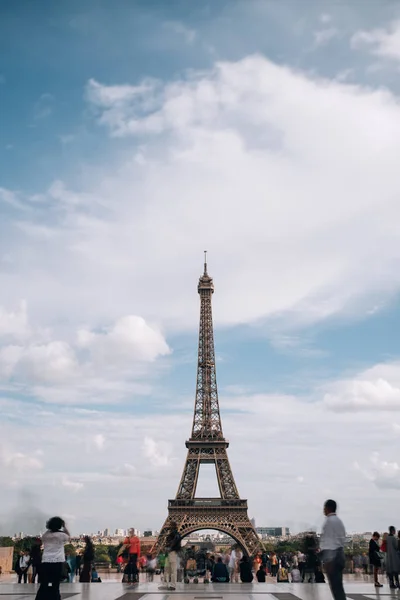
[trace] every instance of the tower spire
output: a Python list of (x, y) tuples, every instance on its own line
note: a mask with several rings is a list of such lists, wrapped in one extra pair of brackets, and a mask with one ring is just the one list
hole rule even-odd
[(204, 276), (207, 276), (208, 275), (207, 270), (207, 250), (205, 250), (204, 253)]

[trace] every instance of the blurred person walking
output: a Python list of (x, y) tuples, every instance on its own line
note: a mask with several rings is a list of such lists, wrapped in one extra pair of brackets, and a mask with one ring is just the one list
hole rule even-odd
[(36, 577), (38, 578), (38, 583), (40, 583), (40, 571), (42, 560), (42, 553), (41, 549), (42, 541), (40, 538), (36, 538), (33, 543), (31, 550), (31, 556), (32, 574), (31, 583), (35, 583)]
[(59, 517), (52, 517), (46, 524), (47, 531), (42, 535), (43, 549), (42, 561), (40, 571), (40, 586), (36, 596), (36, 600), (61, 600), (60, 590), (60, 586), (65, 558), (64, 546), (70, 539), (70, 534), (63, 519)]
[(327, 576), (332, 594), (335, 600), (346, 600), (346, 595), (343, 586), (343, 573), (345, 562), (344, 548), (346, 535), (344, 526), (342, 522), (336, 514), (337, 504), (334, 500), (330, 499), (325, 502), (324, 509), (324, 513), (326, 517), (322, 532), (320, 547), (323, 554), (323, 559)]
[(160, 589), (176, 590), (177, 575), (178, 563), (178, 554), (181, 549), (181, 537), (179, 533), (177, 523), (175, 522), (171, 522), (170, 527), (170, 531), (167, 537), (166, 542), (166, 546), (168, 553), (168, 561), (170, 577), (170, 582), (168, 586), (160, 586), (159, 590)]
[(386, 541), (387, 545), (386, 568), (387, 574), (389, 578), (390, 586), (391, 589), (399, 588), (400, 559), (398, 539), (395, 535), (396, 534), (396, 530), (394, 526), (389, 526), (389, 534)]
[(83, 552), (83, 564), (80, 575), (79, 582), (84, 583), (90, 583), (91, 581), (92, 564), (94, 559), (94, 549), (92, 541), (89, 536), (85, 536), (84, 539), (86, 545)]

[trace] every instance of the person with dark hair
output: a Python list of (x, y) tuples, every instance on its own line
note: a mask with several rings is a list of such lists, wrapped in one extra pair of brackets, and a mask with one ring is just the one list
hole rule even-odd
[(18, 583), (22, 583), (22, 579), (24, 580), (24, 584), (26, 584), (28, 580), (28, 570), (30, 563), (30, 557), (29, 552), (25, 551), (21, 551), (18, 559), (16, 571), (18, 575)]
[(222, 561), (222, 557), (219, 556), (214, 566), (211, 579), (213, 583), (229, 583), (229, 575), (227, 567)]
[(253, 580), (253, 576), (251, 566), (251, 564), (247, 555), (244, 555), (241, 560), (240, 563), (240, 578), (242, 583), (251, 583)]
[(63, 568), (65, 561), (65, 555), (64, 546), (70, 539), (70, 534), (63, 519), (59, 517), (52, 517), (46, 524), (47, 531), (42, 535), (43, 548), (42, 562), (40, 570), (40, 586), (36, 596), (36, 600), (61, 600), (60, 591), (60, 583), (62, 576)]
[(86, 545), (83, 552), (83, 565), (79, 581), (81, 582), (90, 583), (91, 577), (92, 563), (94, 559), (94, 549), (92, 541), (89, 536), (85, 536), (84, 540)]
[(345, 564), (345, 559), (344, 548), (346, 535), (344, 526), (342, 522), (336, 514), (337, 505), (334, 500), (328, 499), (324, 505), (324, 512), (326, 519), (323, 527), (320, 546), (323, 554), (323, 559), (327, 576), (332, 594), (335, 600), (346, 600), (346, 595), (343, 586), (343, 572)]
[(390, 588), (393, 589), (399, 588), (400, 559), (398, 544), (398, 538), (394, 535), (396, 534), (396, 530), (394, 526), (389, 526), (389, 534), (386, 541), (387, 543), (386, 569), (390, 584)]
[(265, 567), (262, 563), (256, 573), (256, 574), (257, 581), (260, 583), (265, 583), (266, 581), (266, 572)]
[(380, 536), (379, 532), (374, 532), (372, 537), (369, 543), (369, 561), (373, 568), (374, 579), (374, 583), (375, 587), (383, 587), (381, 583), (379, 583), (378, 576), (379, 570), (381, 567), (381, 559), (380, 548), (378, 543)]

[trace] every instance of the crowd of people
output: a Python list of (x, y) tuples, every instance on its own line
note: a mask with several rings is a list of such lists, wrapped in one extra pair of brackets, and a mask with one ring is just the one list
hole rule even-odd
[[(156, 556), (151, 554), (141, 555), (140, 541), (132, 528), (123, 543), (117, 557), (117, 570), (123, 574), (123, 582), (134, 585), (138, 583), (140, 571), (145, 572), (147, 581), (153, 581), (155, 573), (161, 573), (163, 584), (160, 589), (175, 590), (179, 572), (185, 582), (198, 582), (201, 576), (204, 582), (222, 583), (235, 582), (250, 583), (255, 579), (260, 583), (266, 582), (268, 577), (275, 578), (278, 583), (325, 583), (325, 573), (335, 600), (345, 600), (346, 596), (343, 587), (343, 573), (347, 563), (344, 551), (345, 541), (344, 525), (337, 515), (335, 501), (329, 500), (323, 505), (326, 517), (320, 542), (311, 534), (305, 537), (303, 551), (291, 553), (262, 552), (251, 558), (242, 552), (239, 546), (233, 546), (229, 552), (214, 554), (192, 546), (183, 550), (177, 524), (172, 521), (165, 543), (165, 550)], [(35, 600), (60, 600), (60, 582), (65, 581), (73, 582), (76, 576), (81, 583), (101, 582), (94, 563), (94, 548), (91, 539), (86, 535), (84, 552), (77, 555), (65, 551), (65, 546), (70, 540), (70, 535), (64, 521), (59, 517), (54, 517), (46, 523), (47, 530), (40, 539), (35, 539), (30, 551), (21, 552), (14, 567), (20, 583), (35, 583), (37, 579), (40, 584)], [(355, 571), (359, 570), (367, 574), (372, 571), (375, 587), (383, 587), (378, 575), (386, 573), (391, 589), (399, 588), (400, 560), (400, 531), (396, 534), (395, 526), (382, 536), (375, 531), (370, 541), (368, 554), (358, 554), (350, 558), (350, 568)]]

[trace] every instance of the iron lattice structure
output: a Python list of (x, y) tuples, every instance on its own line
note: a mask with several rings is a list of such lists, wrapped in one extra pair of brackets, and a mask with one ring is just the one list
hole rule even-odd
[[(196, 394), (192, 432), (190, 438), (186, 443), (188, 453), (176, 497), (168, 502), (168, 516), (159, 535), (155, 550), (160, 551), (164, 548), (171, 521), (176, 522), (182, 537), (197, 530), (204, 529), (217, 529), (233, 537), (247, 554), (252, 556), (261, 549), (261, 544), (247, 513), (247, 500), (240, 499), (227, 454), (229, 443), (223, 436), (219, 406), (216, 375), (214, 341), (212, 314), (212, 295), (214, 291), (213, 279), (207, 273), (207, 262), (205, 261), (203, 275), (199, 278), (198, 291), (200, 298), (200, 319)], [(196, 498), (195, 496), (201, 463), (211, 463), (215, 466), (220, 498)]]

